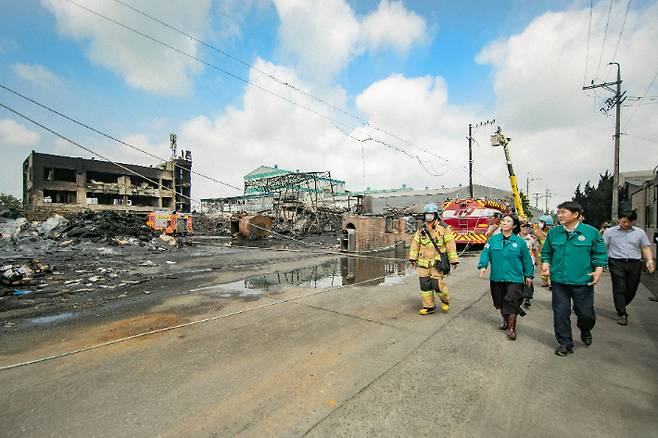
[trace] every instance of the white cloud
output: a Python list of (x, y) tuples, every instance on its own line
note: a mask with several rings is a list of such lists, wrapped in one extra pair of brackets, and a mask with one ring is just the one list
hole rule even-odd
[(281, 47), (284, 53), (293, 57), (302, 73), (321, 83), (327, 83), (355, 57), (367, 50), (382, 50), (390, 47), (401, 53), (407, 51), (413, 44), (427, 39), (425, 22), (423, 18), (407, 10), (401, 2), (382, 0), (375, 11), (360, 19), (345, 0), (328, 0), (320, 2), (309, 2), (297, 0), (273, 0), (281, 21), (279, 32)]
[[(356, 138), (378, 137), (397, 147), (407, 148), (411, 155), (419, 154), (430, 170), (444, 175), (438, 178), (424, 171), (415, 160), (396, 151), (374, 142), (361, 143), (348, 137), (325, 119), (265, 93), (251, 86), (247, 88), (240, 108), (232, 107), (215, 119), (199, 116), (183, 122), (178, 131), (180, 141), (193, 150), (194, 168), (200, 172), (241, 187), (243, 176), (261, 164), (268, 165), (278, 164), (281, 168), (309, 170), (330, 170), (335, 178), (347, 180), (349, 190), (363, 189), (367, 186), (382, 188), (396, 187), (404, 183), (417, 188), (464, 183), (465, 149), (464, 130), (470, 120), (479, 113), (475, 110), (447, 104), (447, 89), (443, 79), (436, 77), (407, 78), (398, 74), (372, 84), (357, 97), (358, 108), (372, 122), (429, 149), (429, 153), (419, 152), (380, 132), (362, 127), (348, 132)], [(194, 198), (234, 195), (238, 193), (196, 177), (194, 183)], [(278, 77), (311, 90), (292, 69), (257, 60), (255, 68), (273, 72)], [(345, 95), (343, 89), (335, 88), (320, 96), (338, 106), (345, 106)], [(281, 87), (276, 92), (283, 95), (297, 98), (289, 88)], [(321, 107), (321, 112), (338, 119), (341, 115)], [(434, 154), (444, 155), (450, 162), (437, 158)], [(498, 156), (502, 168), (503, 158)]]
[(362, 38), (365, 44), (369, 49), (376, 50), (387, 47), (391, 47), (400, 52), (406, 52), (415, 42), (424, 42), (427, 38), (427, 32), (425, 20), (421, 17), (413, 12), (406, 9), (401, 1), (396, 1), (382, 0), (378, 6), (377, 10), (364, 18), (362, 22)]
[(62, 83), (58, 76), (42, 65), (38, 64), (31, 65), (19, 63), (11, 64), (11, 69), (17, 76), (26, 81), (31, 82), (36, 85), (43, 87), (49, 87)]
[(344, 67), (352, 57), (359, 38), (360, 26), (354, 12), (344, 0), (330, 0), (319, 2), (309, 2), (294, 0), (274, 0), (281, 23), (279, 30), (279, 37), (283, 50), (296, 58), (302, 70), (313, 78), (322, 79), (330, 78)]
[(262, 10), (271, 5), (270, 0), (222, 0), (217, 4), (219, 20), (219, 26), (212, 31), (218, 39), (223, 40), (240, 39), (242, 36), (242, 26), (247, 17), (253, 9)]
[[(583, 85), (587, 42), (589, 9), (547, 13), (535, 18), (521, 33), (491, 42), (475, 57), (478, 62), (492, 65), (496, 98), (495, 115), (509, 136), (513, 137), (512, 158), (523, 187), (527, 171), (545, 180), (534, 188), (550, 187), (555, 194), (552, 204), (570, 197), (579, 182), (598, 181), (598, 174), (612, 168), (613, 155), (614, 109), (607, 118), (598, 111), (605, 99), (613, 95), (604, 89), (596, 90), (597, 98), (588, 97), (581, 89)], [(641, 96), (658, 66), (655, 48), (658, 44), (658, 3), (640, 10), (630, 10), (616, 60), (621, 63), (623, 84), (629, 95)], [(626, 3), (616, 5), (612, 15), (620, 18), (610, 21), (605, 49), (600, 57), (608, 5), (601, 2), (593, 10), (587, 82), (595, 77), (597, 83), (605, 80), (614, 81), (614, 70), (608, 68), (617, 40)], [(620, 171), (638, 170), (655, 166), (647, 157), (658, 157), (658, 145), (626, 136), (622, 138)], [(658, 139), (657, 119), (651, 106), (640, 107), (630, 126), (624, 127), (631, 108), (622, 108), (622, 126), (627, 132), (652, 139)]]
[[(200, 64), (156, 43), (100, 18), (69, 3), (55, 0), (42, 0), (42, 4), (56, 16), (58, 32), (66, 36), (85, 43), (87, 57), (93, 62), (113, 71), (132, 87), (143, 89), (153, 93), (171, 95), (185, 95), (191, 92), (193, 76), (201, 70)], [(136, 29), (192, 55), (198, 55), (198, 44), (186, 37), (169, 31), (159, 24), (154, 23), (116, 3), (98, 0), (79, 1), (87, 7)], [(150, 11), (157, 17), (196, 36), (202, 36), (206, 29), (211, 0), (200, 0), (192, 2), (181, 0), (163, 2), (156, 0), (147, 0), (140, 3), (138, 7), (146, 12)]]
[[(171, 154), (169, 147), (168, 138), (159, 138), (160, 142), (151, 142), (147, 135), (139, 133), (123, 136), (122, 140), (126, 143), (134, 146), (161, 158), (168, 159)], [(137, 150), (124, 145), (117, 145), (121, 151), (120, 161), (123, 163), (132, 163), (146, 166), (153, 165), (157, 165), (162, 162), (158, 159)]]
[(38, 142), (40, 137), (39, 134), (26, 128), (25, 126), (7, 118), (8, 119), (0, 119), (0, 144), (11, 146), (33, 146)]

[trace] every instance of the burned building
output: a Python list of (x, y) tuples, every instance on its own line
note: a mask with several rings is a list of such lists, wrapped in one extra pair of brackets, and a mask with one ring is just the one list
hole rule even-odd
[(185, 212), (190, 212), (191, 176), (191, 153), (186, 151), (157, 167), (149, 167), (119, 163), (119, 165), (104, 161), (39, 153), (32, 151), (23, 164), (23, 204), (26, 209), (47, 208), (73, 210), (110, 210), (144, 212), (160, 209), (167, 209)]

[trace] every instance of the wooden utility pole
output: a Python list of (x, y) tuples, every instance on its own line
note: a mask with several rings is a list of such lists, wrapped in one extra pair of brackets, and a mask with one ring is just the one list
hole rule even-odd
[(469, 163), (469, 197), (474, 199), (473, 180), (473, 157), (472, 148), (473, 138), (472, 136), (473, 128), (478, 128), (482, 126), (488, 125), (492, 125), (495, 123), (495, 119), (494, 119), (483, 122), (480, 122), (474, 125), (469, 122), (468, 129), (468, 137)]
[[(617, 65), (617, 80), (614, 82), (606, 82), (599, 84), (592, 83), (590, 86), (583, 87), (583, 90), (592, 89), (603, 87), (614, 94), (614, 97), (606, 100), (606, 107), (600, 109), (604, 114), (614, 106), (616, 111), (615, 118), (614, 152), (613, 175), (612, 201), (611, 210), (611, 217), (614, 221), (618, 216), (618, 212), (619, 202), (618, 198), (619, 186), (619, 166), (620, 144), (620, 117), (621, 105), (626, 98), (626, 91), (621, 92), (621, 83), (620, 64), (616, 62), (610, 62), (609, 65)], [(616, 85), (615, 89), (611, 88), (612, 85)]]
[(473, 188), (473, 181), (472, 176), (473, 168), (472, 145), (472, 124), (469, 123), (468, 129), (469, 129), (468, 135), (469, 155), (469, 197), (472, 198), (474, 197)]

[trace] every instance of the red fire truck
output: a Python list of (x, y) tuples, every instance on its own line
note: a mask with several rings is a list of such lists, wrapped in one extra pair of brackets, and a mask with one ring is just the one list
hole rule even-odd
[(490, 224), (490, 218), (496, 213), (504, 214), (509, 212), (509, 208), (505, 203), (497, 201), (484, 199), (460, 199), (452, 201), (448, 201), (443, 204), (443, 209), (442, 217), (445, 223), (451, 226), (455, 234), (455, 240), (458, 245), (484, 245), (487, 240), (485, 233)]

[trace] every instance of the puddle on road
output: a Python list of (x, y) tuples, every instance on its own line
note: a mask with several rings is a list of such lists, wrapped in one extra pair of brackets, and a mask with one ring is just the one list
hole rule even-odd
[[(386, 260), (379, 258), (364, 258), (343, 257), (320, 264), (288, 271), (250, 277), (243, 280), (195, 289), (193, 292), (204, 290), (209, 295), (224, 298), (238, 298), (246, 300), (256, 300), (264, 294), (276, 294), (281, 292), (283, 288), (296, 287), (314, 289), (326, 289), (345, 285), (368, 286), (393, 286), (401, 283), (404, 277), (411, 273), (405, 261)], [(391, 252), (377, 253), (376, 257), (393, 258), (404, 258), (404, 253)]]
[(43, 325), (55, 322), (57, 322), (73, 318), (76, 314), (73, 312), (68, 312), (52, 315), (32, 318), (27, 320), (27, 322), (32, 324)]

